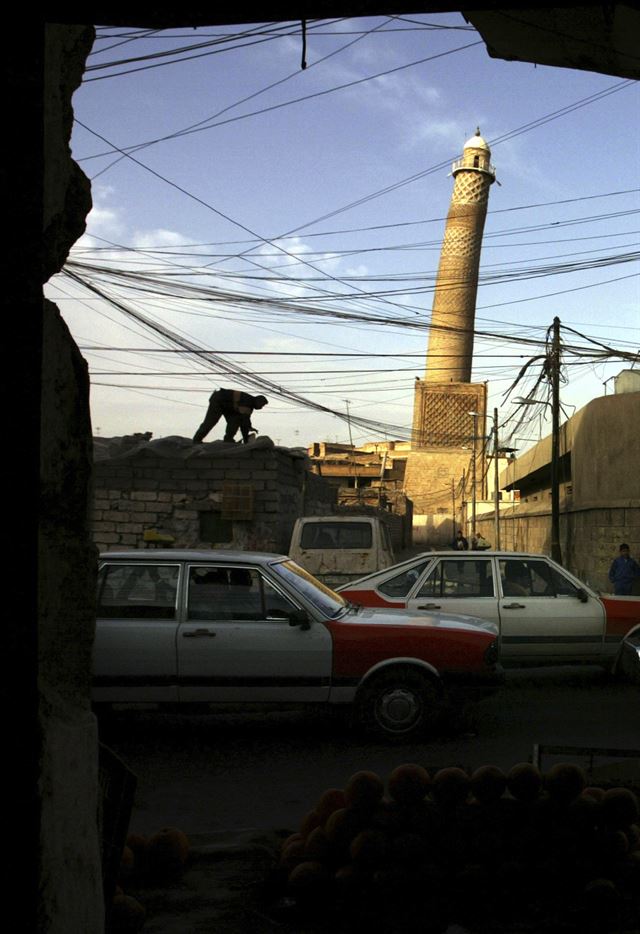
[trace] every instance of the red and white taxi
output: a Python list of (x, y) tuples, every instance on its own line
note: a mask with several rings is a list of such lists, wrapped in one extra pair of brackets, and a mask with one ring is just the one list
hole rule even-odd
[(600, 595), (549, 558), (539, 554), (487, 551), (444, 551), (423, 553), (385, 570), (349, 583), (338, 589), (342, 595), (365, 606), (392, 609), (402, 608), (415, 612), (464, 612), (493, 622), (500, 628), (500, 658), (503, 665), (593, 663), (615, 668), (623, 638), (640, 624), (640, 597), (619, 597)]
[(92, 696), (94, 703), (156, 704), (253, 702), (353, 704), (359, 718), (376, 732), (406, 737), (418, 733), (431, 721), (451, 686), (478, 689), (502, 683), (503, 675), (497, 654), (497, 626), (485, 620), (439, 612), (415, 615), (400, 610), (371, 610), (354, 606), (285, 556), (226, 551), (140, 551), (103, 553), (99, 571)]

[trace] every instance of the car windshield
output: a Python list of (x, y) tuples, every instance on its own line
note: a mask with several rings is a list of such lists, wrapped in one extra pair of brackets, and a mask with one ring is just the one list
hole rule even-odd
[(320, 612), (330, 618), (337, 618), (350, 606), (346, 600), (293, 561), (288, 560), (271, 565), (272, 571), (310, 602)]

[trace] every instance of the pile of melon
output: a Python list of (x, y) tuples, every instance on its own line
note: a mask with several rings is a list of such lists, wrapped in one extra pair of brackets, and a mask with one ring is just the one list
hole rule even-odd
[(108, 934), (136, 934), (143, 927), (146, 917), (146, 909), (136, 898), (124, 891), (129, 885), (140, 881), (165, 883), (173, 880), (181, 874), (185, 867), (189, 856), (190, 844), (186, 834), (177, 828), (165, 827), (148, 837), (132, 833), (127, 836), (120, 863), (118, 884), (108, 912)]
[(640, 877), (640, 816), (637, 796), (629, 788), (588, 788), (583, 770), (572, 764), (558, 764), (544, 774), (530, 763), (520, 763), (506, 773), (494, 766), (483, 766), (470, 774), (457, 767), (441, 769), (432, 775), (419, 764), (402, 764), (388, 776), (386, 787), (380, 776), (367, 770), (355, 773), (342, 788), (327, 789), (300, 823), (299, 831), (283, 841), (274, 880), (280, 901), (303, 917), (334, 914), (333, 930), (348, 922), (368, 931), (439, 934), (455, 923), (472, 932), (557, 930), (575, 932), (640, 931)]

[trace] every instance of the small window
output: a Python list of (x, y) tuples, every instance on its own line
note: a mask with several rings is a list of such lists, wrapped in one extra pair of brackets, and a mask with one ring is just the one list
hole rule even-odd
[(372, 548), (372, 528), (369, 523), (359, 522), (324, 522), (320, 523), (305, 523), (302, 528), (301, 547), (308, 550), (337, 549), (354, 549), (363, 550)]
[(201, 542), (218, 543), (229, 543), (233, 541), (233, 521), (230, 519), (222, 518), (219, 512), (201, 511), (199, 514), (199, 537)]
[(428, 561), (426, 560), (418, 564), (387, 580), (378, 586), (378, 590), (385, 595), (393, 597), (406, 597), (427, 566)]
[(101, 618), (114, 619), (132, 618), (161, 619), (176, 619), (176, 598), (179, 567), (175, 565), (134, 564), (134, 565), (105, 565), (100, 572), (98, 582), (97, 616)]

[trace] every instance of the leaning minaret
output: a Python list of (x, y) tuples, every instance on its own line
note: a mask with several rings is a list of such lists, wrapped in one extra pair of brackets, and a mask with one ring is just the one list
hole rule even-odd
[(427, 355), (425, 380), (430, 383), (467, 383), (471, 380), (475, 310), (482, 236), (487, 210), (490, 185), (495, 181), (495, 171), (490, 162), (491, 152), (478, 127), (475, 135), (465, 143), (462, 157), (452, 165), (452, 174), (455, 180), (439, 264), (431, 318), (431, 327)]
[(425, 547), (450, 545), (456, 528), (468, 528), (468, 502), (473, 504), (472, 521), (469, 533), (475, 533), (475, 505), (484, 495), (487, 384), (471, 382), (475, 312), (481, 246), (490, 186), (495, 180), (495, 172), (490, 162), (490, 149), (478, 131), (465, 145), (462, 157), (453, 164), (454, 187), (444, 235), (432, 309), (425, 379), (415, 379), (412, 441), (405, 468), (404, 490), (413, 503), (413, 523), (414, 543)]

